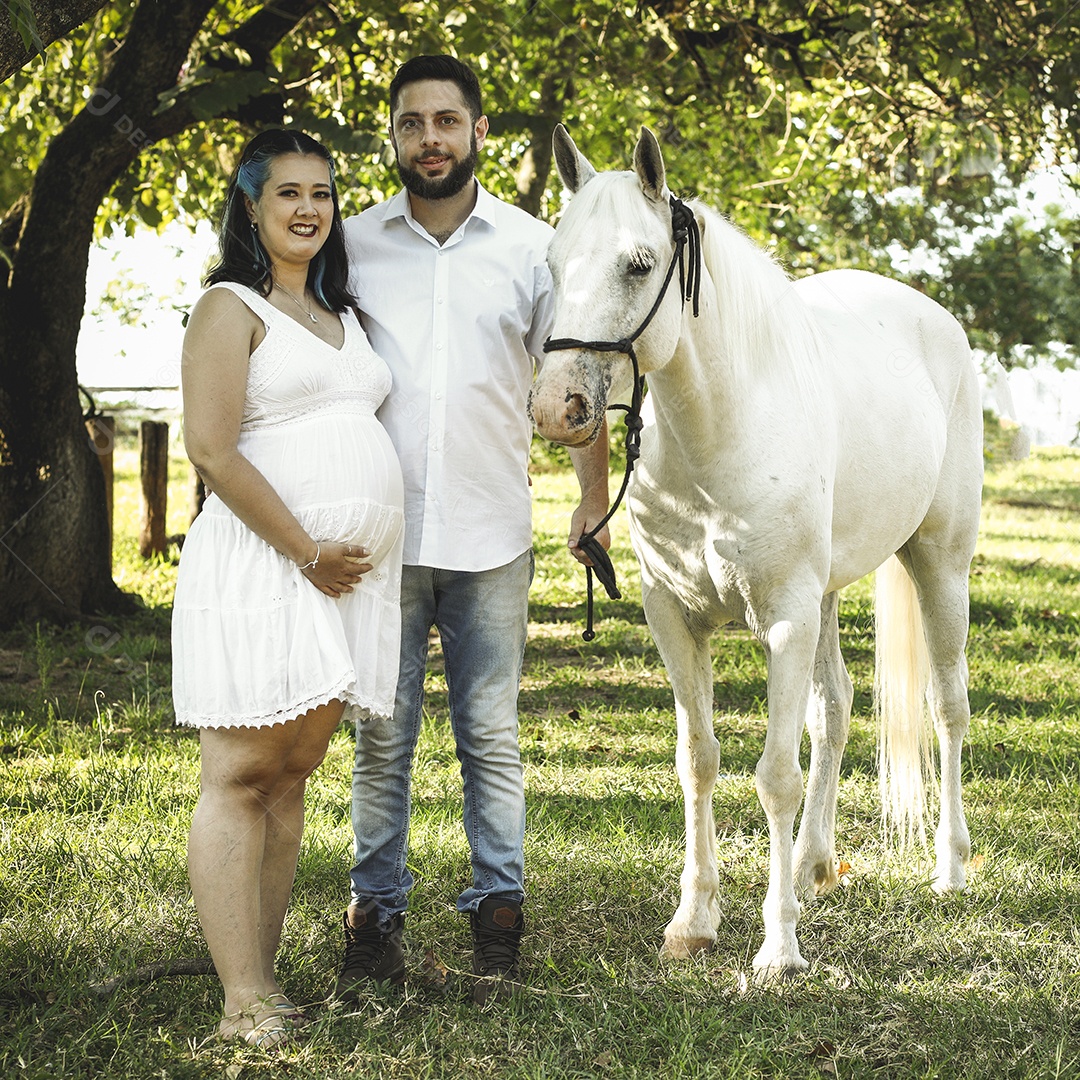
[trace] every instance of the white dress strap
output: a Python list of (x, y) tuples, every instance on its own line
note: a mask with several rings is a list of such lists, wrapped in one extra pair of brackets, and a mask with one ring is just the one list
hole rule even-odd
[(236, 282), (223, 281), (210, 286), (206, 291), (219, 288), (226, 289), (238, 297), (245, 305), (263, 321), (265, 329), (269, 330), (271, 319), (271, 313), (281, 314), (267, 299), (249, 287)]

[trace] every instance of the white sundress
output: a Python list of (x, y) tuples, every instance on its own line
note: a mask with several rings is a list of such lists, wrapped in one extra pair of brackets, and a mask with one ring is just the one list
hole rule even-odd
[(173, 696), (177, 723), (199, 727), (260, 727), (284, 722), (336, 698), (345, 700), (347, 719), (392, 715), (398, 670), (403, 516), (403, 482), (395, 451), (375, 412), (391, 387), (390, 369), (373, 351), (352, 311), (342, 316), (345, 338), (340, 351), (322, 341), (250, 288), (222, 282), (263, 321), (267, 333), (250, 358), (238, 451), (260, 471), (315, 541), (362, 544), (375, 567), (349, 592), (334, 600), (317, 590), (292, 562), (242, 523), (215, 494), (208, 496), (183, 545), (172, 617)]

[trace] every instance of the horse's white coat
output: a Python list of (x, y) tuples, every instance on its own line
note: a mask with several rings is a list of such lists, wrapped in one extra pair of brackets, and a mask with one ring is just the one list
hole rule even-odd
[[(720, 915), (712, 797), (720, 760), (712, 726), (711, 633), (733, 619), (749, 626), (765, 647), (768, 666), (768, 729), (755, 778), (770, 830), (770, 878), (764, 909), (765, 939), (753, 963), (760, 978), (806, 967), (795, 936), (801, 892), (822, 892), (836, 886), (835, 815), (839, 770), (850, 718), (852, 686), (839, 651), (836, 591), (891, 561), (904, 570), (879, 574), (878, 694), (882, 716), (882, 787), (887, 814), (907, 837), (923, 828), (926, 739), (918, 735), (927, 700), (941, 751), (941, 812), (935, 840), (937, 888), (963, 889), (969, 846), (959, 779), (961, 744), (969, 722), (964, 654), (968, 620), (967, 578), (978, 527), (982, 473), (980, 395), (964, 332), (943, 308), (906, 286), (863, 272), (838, 270), (792, 283), (767, 255), (716, 213), (695, 205), (704, 244), (700, 318), (681, 304), (677, 278), (636, 348), (649, 382), (641, 455), (627, 497), (632, 540), (641, 568), (644, 609), (674, 690), (678, 731), (676, 762), (685, 800), (687, 848), (679, 906), (664, 935), (667, 952), (686, 956), (714, 943)], [(562, 129), (556, 135), (556, 160), (572, 198), (548, 254), (556, 285), (556, 338), (618, 340), (634, 331), (655, 299), (674, 248), (660, 148), (647, 130), (637, 145), (634, 172), (595, 174)], [(541, 435), (573, 446), (588, 442), (600, 430), (612, 381), (622, 382), (630, 362), (617, 354), (567, 350), (549, 354), (531, 395), (531, 412)], [(811, 758), (799, 837), (793, 845), (793, 823), (804, 794), (798, 751), (804, 722), (811, 735)]]

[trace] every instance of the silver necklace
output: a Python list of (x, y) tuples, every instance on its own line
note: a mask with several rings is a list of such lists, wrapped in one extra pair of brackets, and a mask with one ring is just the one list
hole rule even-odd
[(318, 324), (318, 320), (309, 307), (299, 301), (292, 292), (276, 281), (274, 285), (287, 295), (307, 316), (312, 323)]

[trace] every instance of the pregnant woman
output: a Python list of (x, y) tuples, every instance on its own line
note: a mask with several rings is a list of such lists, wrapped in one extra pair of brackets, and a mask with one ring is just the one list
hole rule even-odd
[(347, 292), (347, 263), (332, 161), (321, 144), (297, 130), (263, 131), (247, 145), (228, 190), (220, 237), (220, 260), (207, 277), (208, 288), (192, 312), (183, 350), (184, 433), (188, 456), (212, 492), (185, 540), (173, 612), (173, 692), (177, 721), (201, 729), (201, 793), (189, 835), (189, 874), (199, 918), (226, 995), (218, 1035), (269, 1049), (287, 1039), (305, 1020), (275, 979), (274, 962), (297, 865), (303, 821), (305, 781), (324, 758), (330, 737), (341, 720), (392, 715), (400, 635), (399, 587), (402, 550), (402, 480), (394, 449), (374, 413), (392, 384), (389, 370), (368, 344)]

